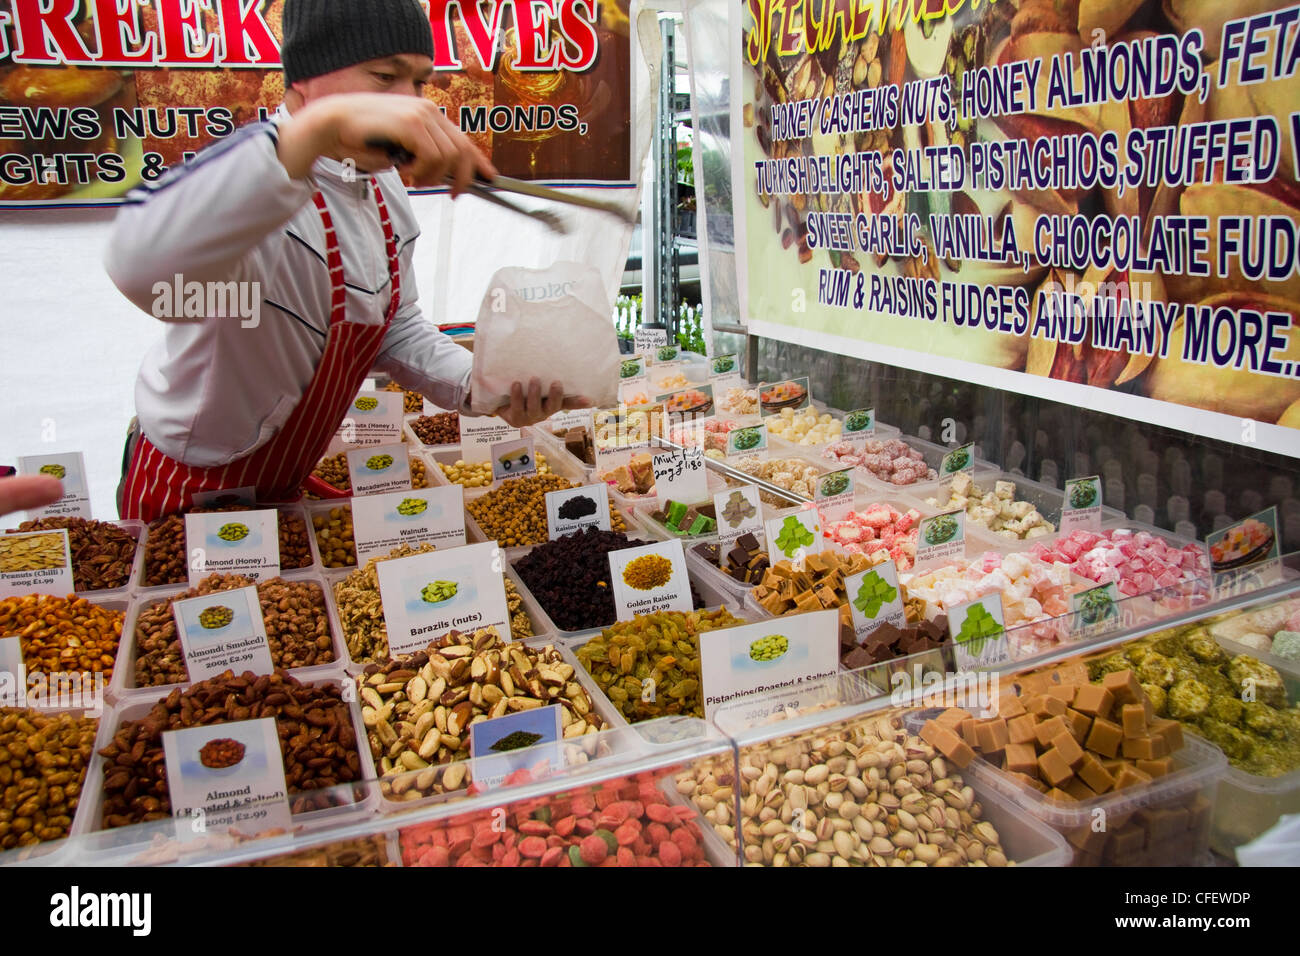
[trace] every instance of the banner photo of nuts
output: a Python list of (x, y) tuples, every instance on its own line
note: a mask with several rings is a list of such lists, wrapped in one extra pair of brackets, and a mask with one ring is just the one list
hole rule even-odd
[(1259, 447), (1294, 456), (1300, 419), (1300, 167), (1291, 116), (1298, 95), (1292, 3), (1266, 0), (1240, 8), (1204, 0), (1176, 3), (1061, 3), (1045, 0), (949, 4), (945, 16), (923, 18), (924, 4), (875, 4), (818, 19), (818, 4), (750, 0), (740, 18), (743, 82), (733, 83), (733, 128), (739, 131), (737, 207), (741, 308), (755, 334), (1079, 405), (1226, 440), (1241, 441), (1243, 418), (1259, 424)]
[[(215, 3), (187, 12), (177, 3), (140, 3), (113, 17), (98, 15), (101, 4), (67, 4), (52, 12), (24, 0), (0, 0), (0, 105), (12, 110), (0, 143), (0, 206), (104, 204), (122, 199), (132, 188), (155, 180), (205, 147), (275, 112), (285, 95), (280, 53), (283, 0), (256, 0), (238, 6), (243, 16), (222, 15)], [(533, 180), (622, 183), (631, 179), (631, 42), (627, 0), (589, 4), (579, 0), (560, 0), (521, 26), (513, 3), (491, 0), (470, 14), (443, 0), (427, 1), (434, 44), (434, 73), (422, 95), (444, 110), (505, 176)]]

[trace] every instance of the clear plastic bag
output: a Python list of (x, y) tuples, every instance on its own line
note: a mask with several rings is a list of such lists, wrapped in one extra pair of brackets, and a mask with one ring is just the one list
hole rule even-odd
[(581, 263), (560, 261), (545, 269), (507, 267), (496, 272), (480, 307), (475, 333), (471, 396), (472, 411), (487, 415), (509, 401), (512, 382), (528, 383), (534, 375), (542, 380), (543, 393), (552, 381), (564, 382), (566, 397), (587, 397), (597, 408), (616, 405), (620, 355), (604, 283), (598, 271)]

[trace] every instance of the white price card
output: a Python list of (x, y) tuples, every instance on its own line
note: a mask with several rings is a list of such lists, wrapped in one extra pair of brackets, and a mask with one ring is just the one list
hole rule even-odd
[(562, 739), (562, 706), (549, 706), (534, 708), (474, 723), (470, 727), (471, 776), (477, 788), (494, 789), (513, 773), (539, 768), (540, 775), (560, 769), (564, 761), (560, 743)]
[(668, 347), (667, 329), (653, 329), (641, 327), (634, 330), (634, 351), (639, 356), (652, 357), (661, 348)]
[(410, 654), (425, 648), (431, 641), (452, 630), (473, 631), (492, 626), (508, 640), (510, 619), (506, 601), (501, 553), (494, 541), (385, 561), (376, 565), (384, 617), (389, 637), (390, 653), (394, 657)]
[(996, 665), (1009, 660), (1009, 644), (1005, 629), (1001, 593), (990, 595), (947, 609), (949, 633), (955, 649), (958, 671), (972, 670)]
[(865, 446), (868, 440), (874, 437), (876, 429), (876, 421), (874, 408), (852, 410), (845, 415), (841, 439), (851, 442), (860, 448)]
[(191, 493), (191, 507), (195, 509), (216, 508), (224, 508), (236, 506), (256, 507), (256, 486), (246, 486), (238, 488)]
[(763, 422), (755, 425), (736, 428), (727, 433), (727, 443), (725, 453), (726, 459), (734, 459), (747, 456), (755, 456), (763, 460), (768, 457), (769, 443), (769, 434), (767, 422)]
[(64, 529), (42, 531), (0, 534), (0, 597), (39, 594), (63, 596), (73, 593), (75, 586), (70, 552), (68, 531)]
[(609, 557), (617, 620), (631, 620), (634, 616), (669, 611), (691, 613), (693, 606), (683, 547), (679, 539), (610, 552)]
[(190, 681), (195, 682), (214, 677), (229, 669), (239, 675), (247, 671), (260, 675), (271, 674), (274, 669), (257, 588), (250, 586), (173, 602), (173, 612)]
[(840, 520), (852, 511), (855, 495), (855, 480), (853, 467), (826, 474), (818, 478), (814, 490), (814, 500), (826, 521)]
[(1103, 500), (1100, 476), (1092, 476), (1068, 480), (1065, 485), (1063, 507), (1059, 530), (1063, 534), (1076, 530), (1101, 530)]
[(938, 475), (942, 477), (965, 471), (974, 471), (974, 446), (972, 442), (953, 449), (945, 454), (941, 460)]
[(823, 538), (820, 517), (815, 507), (797, 511), (783, 517), (765, 521), (764, 525), (768, 543), (768, 551), (773, 564), (783, 559), (798, 562), (807, 554), (818, 553), (823, 550)]
[(410, 490), (412, 482), (408, 447), (405, 443), (363, 447), (348, 452), (346, 458), (350, 477), (352, 493), (356, 497)]
[(1082, 640), (1121, 626), (1120, 603), (1122, 599), (1114, 582), (1109, 582), (1070, 595), (1070, 607), (1073, 618), (1072, 637), (1077, 640)]
[(890, 624), (900, 629), (906, 626), (905, 607), (895, 563), (889, 559), (867, 570), (845, 578), (845, 585), (851, 611), (851, 617), (857, 643), (861, 645), (873, 631), (885, 624)]
[(493, 445), (490, 453), (494, 481), (518, 478), (537, 474), (537, 458), (533, 440), (529, 438), (521, 438)]
[(522, 436), (520, 430), (510, 425), (501, 418), (494, 416), (473, 417), (465, 415), (460, 415), (460, 431), (463, 460), (470, 463), (490, 462), (492, 447), (497, 444), (518, 439)]
[(400, 392), (380, 391), (363, 391), (356, 397), (348, 408), (338, 433), (344, 444), (351, 447), (381, 445), (389, 445), (401, 441), (404, 410), (404, 394)]
[(540, 427), (561, 439), (565, 433), (574, 428), (582, 428), (590, 433), (594, 432), (594, 419), (595, 409), (590, 408), (560, 411), (552, 416)]
[(28, 519), (38, 519), (48, 517), (77, 517), (90, 519), (92, 515), (83, 452), (18, 457), (17, 472), (23, 475), (47, 475), (62, 481), (64, 494), (58, 501), (40, 508), (28, 510)]
[(278, 513), (274, 510), (194, 514), (185, 514), (186, 544), (188, 551), (188, 579), (192, 588), (210, 574), (238, 574), (259, 582), (276, 577), (280, 574), (279, 554)]
[(719, 708), (735, 700), (781, 692), (835, 676), (839, 671), (839, 612), (833, 609), (770, 619), (754, 624), (701, 633), (699, 637), (702, 693), (706, 719), (711, 719)]
[(737, 353), (726, 353), (714, 357), (709, 361), (708, 380), (715, 388), (715, 392), (722, 388), (740, 387), (742, 383), (739, 357)]
[(918, 526), (917, 553), (914, 566), (918, 567), (922, 565), (964, 556), (966, 552), (966, 539), (965, 532), (966, 514), (964, 510), (956, 510), (944, 514), (922, 519)]
[(178, 840), (185, 842), (201, 840), (210, 834), (224, 834), (233, 830), (246, 835), (293, 828), (281, 748), (275, 719), (267, 717), (162, 733), (167, 784)]
[(666, 509), (670, 500), (689, 505), (697, 504), (708, 500), (707, 471), (702, 447), (695, 447), (655, 454), (652, 460), (657, 498), (660, 509)]
[(1213, 593), (1216, 600), (1247, 594), (1283, 580), (1277, 505), (1274, 505), (1227, 527), (1208, 534), (1206, 540), (1213, 579)]
[(454, 548), (466, 544), (465, 517), (463, 506), (463, 485), (444, 486), (354, 498), (352, 502), (354, 536), (357, 566), (362, 567), (372, 558), (386, 555), (401, 545), (433, 544), (437, 548)]
[(712, 385), (701, 385), (655, 395), (655, 402), (662, 405), (670, 423), (676, 424), (685, 421), (689, 422), (712, 417), (714, 412), (714, 394)]
[(761, 501), (757, 487), (753, 485), (747, 485), (714, 494), (716, 521), (718, 531), (720, 560), (725, 559), (725, 554), (741, 536), (750, 533), (760, 537), (764, 530)]
[(553, 540), (588, 527), (593, 527), (606, 531), (611, 530), (608, 487), (602, 483), (545, 493), (549, 539)]
[(22, 708), (26, 706), (26, 692), (27, 684), (26, 671), (21, 644), (21, 637), (13, 636), (0, 638), (0, 707)]
[(811, 400), (809, 377), (802, 377), (763, 385), (759, 387), (760, 414), (765, 418), (780, 414), (787, 409), (797, 412), (809, 407)]

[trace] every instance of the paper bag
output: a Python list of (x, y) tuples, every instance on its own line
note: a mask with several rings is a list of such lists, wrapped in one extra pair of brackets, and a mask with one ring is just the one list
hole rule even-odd
[(480, 309), (474, 334), (474, 360), (471, 381), (471, 409), (477, 414), (489, 414), (510, 401), (510, 385), (539, 377), (544, 396), (553, 380), (564, 383), (566, 397), (586, 396), (596, 408), (617, 405), (620, 358), (610, 304), (599, 271), (580, 263), (561, 261), (545, 269), (510, 267), (499, 270), (493, 277)]

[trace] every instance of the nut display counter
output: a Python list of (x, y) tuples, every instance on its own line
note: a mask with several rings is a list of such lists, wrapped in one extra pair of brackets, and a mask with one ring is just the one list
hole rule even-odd
[[(440, 785), (449, 771), (458, 786), (457, 760), (437, 765), (423, 758), (411, 728), (390, 724), (396, 737), (386, 745), (372, 714), (371, 687), (380, 707), (421, 696), (410, 684), (424, 669), (392, 663), (326, 681), (298, 682), (293, 677), (217, 679), (171, 690), (153, 700), (121, 701), (102, 714), (88, 771), (78, 770), (74, 752), (86, 763), (82, 725), (64, 720), (58, 733), (70, 756), (68, 768), (84, 785), (62, 786), (62, 813), (48, 814), (43, 832), (54, 837), (64, 816), (73, 818), (71, 838), (15, 847), (0, 858), (2, 864), (55, 862), (158, 863), (170, 861), (236, 863), (342, 845), (325, 858), (435, 864), (464, 853), (474, 853), (478, 823), (505, 800), (528, 809), (515, 822), (536, 819), (550, 826), (572, 815), (575, 828), (566, 835), (536, 826), (515, 830), (514, 845), (527, 835), (562, 838), (564, 855), (584, 838), (606, 829), (613, 838), (602, 858), (593, 841), (587, 848), (586, 865), (652, 865), (663, 837), (644, 798), (652, 789), (688, 831), (701, 855), (694, 862), (813, 866), (1002, 863), (1057, 865), (1067, 863), (1204, 863), (1207, 844), (1223, 854), (1267, 828), (1276, 814), (1296, 810), (1296, 769), (1283, 761), (1264, 773), (1241, 741), (1263, 742), (1266, 756), (1293, 743), (1293, 735), (1269, 736), (1295, 718), (1299, 674), (1243, 658), (1232, 640), (1265, 638), (1287, 650), (1289, 627), (1300, 606), (1294, 582), (1281, 582), (1184, 615), (1188, 620), (1147, 621), (1092, 637), (1084, 634), (1046, 663), (1006, 660), (996, 668), (1002, 688), (1013, 688), (1024, 710), (1048, 722), (1059, 705), (1039, 699), (1051, 674), (1073, 674), (1067, 707), (1091, 719), (1088, 731), (1072, 728), (1088, 742), (1098, 719), (1121, 728), (1117, 741), (1097, 740), (1091, 752), (1113, 778), (1125, 768), (1104, 763), (1124, 757), (1124, 705), (1110, 709), (1079, 697), (1083, 686), (1134, 665), (1138, 678), (1155, 677), (1153, 686), (1172, 681), (1161, 703), (1140, 678), (1137, 684), (1152, 708), (1151, 725), (1162, 729), (1175, 722), (1185, 731), (1182, 747), (1157, 755), (1150, 735), (1133, 726), (1132, 773), (1114, 794), (1095, 794), (1112, 820), (1121, 820), (1112, 843), (1093, 845), (1080, 829), (1081, 814), (1095, 809), (1089, 801), (1052, 799), (1011, 773), (1021, 773), (975, 756), (979, 748), (997, 756), (997, 732), (971, 726), (970, 762), (963, 768), (965, 733), (957, 721), (954, 737), (927, 732), (923, 700), (916, 701), (917, 716), (899, 712), (894, 674), (918, 664), (951, 673), (953, 662), (929, 652), (850, 672), (790, 694), (763, 695), (727, 705), (688, 739), (674, 736), (686, 718), (642, 716), (623, 709), (641, 697), (603, 672), (618, 641), (634, 654), (627, 673), (640, 682), (638, 656), (664, 680), (660, 686), (689, 707), (690, 677), (671, 673), (672, 663), (650, 660), (648, 622), (623, 625), (566, 648), (543, 638), (497, 651), (528, 656), (527, 682), (547, 672), (590, 702), (575, 744), (585, 757), (542, 779), (523, 774), (487, 796)], [(139, 763), (133, 756), (140, 743), (146, 767), (162, 759), (154, 734), (164, 728), (243, 717), (241, 708), (276, 711), (276, 686), (307, 713), (314, 705), (336, 710), (336, 750), (318, 757), (290, 750), (290, 786), (299, 792), (292, 834), (261, 842), (211, 836), (181, 851), (171, 819), (144, 820), (165, 813), (165, 795), (153, 781), (136, 804), (122, 800)], [(1221, 669), (1224, 681), (1253, 679), (1262, 706), (1233, 715), (1211, 693), (1208, 701), (1186, 696), (1192, 677), (1179, 669), (1208, 665)], [(597, 802), (641, 801), (612, 827), (578, 825), (584, 814), (559, 813), (583, 793)], [(1044, 731), (1045, 740), (1081, 769), (1067, 778), (1052, 760), (1046, 764), (1068, 795), (1091, 765)], [(506, 865), (533, 859), (559, 864), (547, 845), (540, 856), (505, 856), (483, 835), (477, 862)], [(0, 731), (39, 730), (32, 715), (9, 711), (0, 716)], [(376, 745), (381, 762), (393, 745), (399, 752), (386, 785), (377, 775)], [(594, 796), (617, 779), (619, 789), (635, 785), (640, 797)], [(353, 842), (383, 839), (384, 853), (346, 851)], [(303, 790), (313, 759), (323, 771), (322, 789)], [(1238, 716), (1235, 735), (1204, 718), (1213, 706), (1216, 718)], [(38, 804), (58, 798), (51, 783), (33, 795)], [(411, 748), (424, 766), (409, 767), (400, 755)], [(1049, 749), (1034, 737), (1034, 768)], [(673, 648), (658, 653), (677, 658), (679, 638), (662, 636)], [(668, 849), (661, 865), (690, 861)], [(421, 773), (434, 779), (427, 792), (419, 788)], [(612, 729), (600, 730), (587, 719), (589, 715)], [(1158, 668), (1160, 655), (1171, 661), (1170, 668)], [(356, 695), (342, 690), (355, 680)], [(288, 740), (301, 736), (290, 724)], [(1104, 756), (1116, 745), (1119, 758)], [(619, 828), (635, 818), (639, 827)]]

